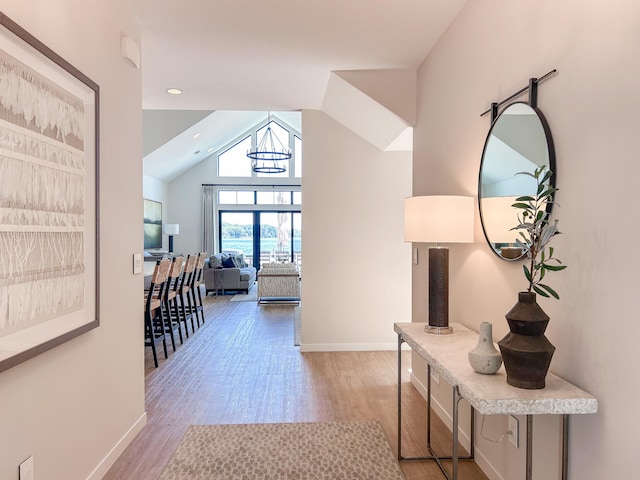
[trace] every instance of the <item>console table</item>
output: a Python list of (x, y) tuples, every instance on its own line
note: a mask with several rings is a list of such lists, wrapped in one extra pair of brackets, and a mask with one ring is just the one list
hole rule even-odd
[[(513, 387), (507, 384), (504, 366), (496, 375), (484, 375), (474, 372), (469, 363), (467, 353), (477, 345), (478, 334), (459, 324), (451, 324), (454, 333), (446, 335), (437, 335), (424, 332), (425, 323), (394, 323), (394, 330), (398, 336), (398, 460), (435, 460), (445, 477), (450, 480), (458, 480), (458, 460), (474, 458), (474, 411), (487, 415), (505, 414), (526, 415), (526, 480), (532, 480), (533, 446), (533, 415), (550, 414), (562, 416), (562, 480), (568, 480), (568, 451), (569, 415), (597, 413), (597, 400), (586, 392), (549, 372), (546, 378), (546, 388), (536, 390), (528, 390)], [(405, 342), (427, 363), (427, 446), (431, 455), (423, 457), (403, 457), (401, 451), (401, 368), (401, 345)], [(436, 372), (453, 388), (453, 450), (451, 456), (437, 456), (430, 445), (431, 369)], [(471, 405), (471, 444), (469, 456), (460, 457), (458, 453), (458, 433), (459, 401), (463, 398)], [(441, 462), (442, 459), (452, 459), (452, 470), (451, 477)]]

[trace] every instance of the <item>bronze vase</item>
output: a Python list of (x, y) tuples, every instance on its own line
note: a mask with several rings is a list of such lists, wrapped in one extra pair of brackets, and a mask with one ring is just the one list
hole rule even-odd
[(545, 380), (555, 348), (544, 335), (549, 320), (548, 316), (536, 302), (536, 293), (520, 292), (518, 301), (514, 306), (505, 316), (508, 322), (510, 331), (503, 339), (498, 342), (507, 375), (507, 383), (515, 387), (526, 389), (541, 389), (545, 387)]

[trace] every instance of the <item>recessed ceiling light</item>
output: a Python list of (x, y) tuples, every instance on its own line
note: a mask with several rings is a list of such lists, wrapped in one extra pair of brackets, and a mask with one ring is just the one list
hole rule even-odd
[(210, 153), (213, 152), (214, 148), (212, 147), (211, 147), (207, 150), (209, 154)]
[(196, 133), (193, 135), (193, 139), (196, 139), (202, 135), (200, 133)]
[(166, 89), (166, 92), (172, 95), (179, 95), (183, 93), (183, 90), (176, 88), (170, 88)]

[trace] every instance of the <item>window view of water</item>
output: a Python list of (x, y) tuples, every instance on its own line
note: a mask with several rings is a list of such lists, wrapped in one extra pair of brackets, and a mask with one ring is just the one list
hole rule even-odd
[[(222, 238), (222, 249), (237, 249), (242, 251), (246, 255), (251, 255), (253, 252), (253, 238)], [(273, 252), (277, 251), (277, 238), (261, 238), (261, 251), (268, 252)], [(298, 238), (293, 239), (294, 252), (300, 252), (301, 248), (301, 239)], [(287, 251), (289, 251), (289, 244), (287, 247)]]
[[(301, 239), (297, 238), (293, 239), (293, 243), (294, 249), (293, 258), (291, 258), (290, 243), (286, 245), (286, 252), (278, 252), (277, 243), (277, 238), (261, 238), (260, 265), (270, 262), (278, 262), (293, 261), (299, 265), (302, 263), (301, 252)], [(240, 250), (243, 254), (245, 259), (249, 265), (256, 266), (258, 262), (254, 262), (253, 255), (253, 238), (230, 238), (228, 239), (222, 239), (222, 250)]]

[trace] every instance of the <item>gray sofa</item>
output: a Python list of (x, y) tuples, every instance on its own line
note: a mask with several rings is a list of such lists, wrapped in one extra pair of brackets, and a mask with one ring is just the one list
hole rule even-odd
[(207, 296), (211, 292), (219, 293), (243, 291), (247, 293), (256, 280), (256, 268), (252, 266), (247, 265), (242, 255), (235, 255), (227, 253), (217, 253), (206, 259), (203, 272), (205, 287)]

